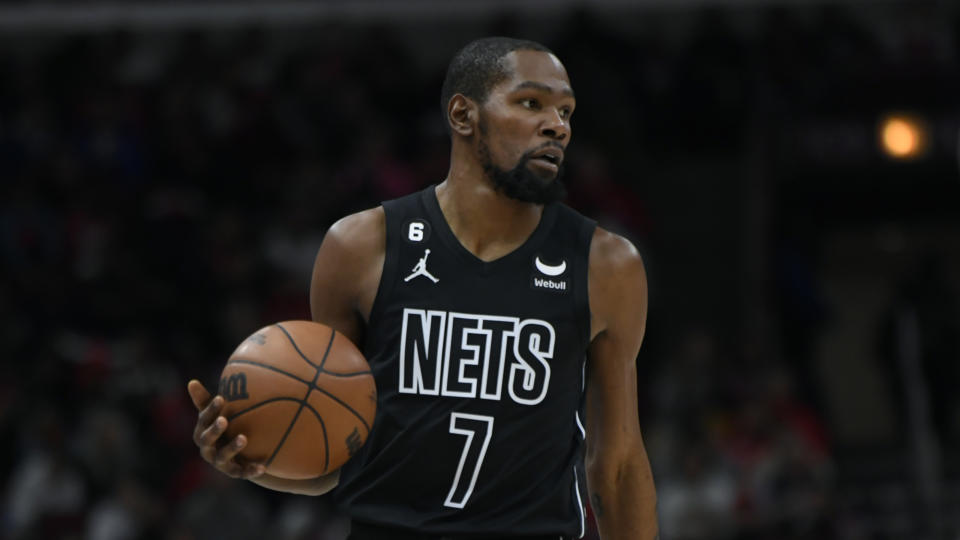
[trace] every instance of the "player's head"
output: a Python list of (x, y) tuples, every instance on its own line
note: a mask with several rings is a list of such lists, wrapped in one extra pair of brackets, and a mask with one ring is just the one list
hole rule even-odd
[(563, 152), (569, 142), (571, 133), (570, 120), (575, 104), (573, 93), (565, 68), (550, 50), (536, 42), (492, 36), (471, 42), (458, 52), (450, 63), (441, 93), (444, 115), (452, 137), (468, 141), (485, 174), (498, 190), (511, 197), (528, 202), (544, 203), (563, 198), (565, 191), (560, 179), (563, 169)]

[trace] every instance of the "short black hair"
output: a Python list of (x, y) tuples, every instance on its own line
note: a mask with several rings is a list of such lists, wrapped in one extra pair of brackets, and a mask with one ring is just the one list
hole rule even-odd
[(492, 88), (500, 82), (508, 78), (510, 74), (503, 62), (503, 58), (512, 51), (529, 50), (551, 53), (552, 51), (543, 45), (534, 41), (495, 36), (478, 39), (469, 43), (457, 52), (449, 64), (441, 91), (441, 107), (445, 126), (449, 129), (447, 118), (447, 107), (452, 96), (459, 93), (481, 104), (485, 102)]

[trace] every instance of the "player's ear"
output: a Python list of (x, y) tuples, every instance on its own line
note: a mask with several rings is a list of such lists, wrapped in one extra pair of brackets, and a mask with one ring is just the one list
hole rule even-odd
[(477, 107), (474, 101), (461, 94), (455, 94), (448, 103), (447, 112), (447, 118), (452, 132), (467, 137), (473, 134), (478, 116), (478, 112)]

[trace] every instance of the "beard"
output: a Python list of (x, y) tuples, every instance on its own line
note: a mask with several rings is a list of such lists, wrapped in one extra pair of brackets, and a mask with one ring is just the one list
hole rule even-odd
[(486, 140), (486, 130), (481, 127), (480, 131), (481, 137), (479, 141), (480, 161), (485, 173), (492, 182), (495, 190), (513, 199), (525, 202), (539, 204), (547, 204), (563, 200), (566, 195), (566, 188), (561, 179), (564, 172), (564, 165), (560, 163), (556, 176), (552, 179), (544, 179), (537, 175), (528, 168), (528, 163), (532, 159), (531, 155), (541, 148), (531, 150), (523, 154), (515, 167), (506, 171), (494, 165)]

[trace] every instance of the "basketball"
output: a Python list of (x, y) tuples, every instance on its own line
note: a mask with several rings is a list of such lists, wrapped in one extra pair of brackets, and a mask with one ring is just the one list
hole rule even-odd
[(338, 469), (364, 444), (372, 426), (376, 409), (377, 395), (373, 376), (364, 356), (349, 339), (325, 325), (305, 320), (280, 322), (260, 329), (244, 340), (230, 356), (220, 378), (218, 392), (225, 399), (222, 414), (228, 421), (227, 441), (242, 433), (247, 439), (247, 445), (240, 454), (244, 459), (265, 463), (267, 474), (292, 479), (313, 478)]

